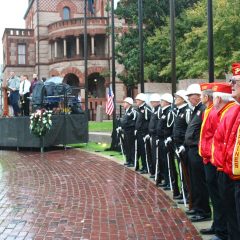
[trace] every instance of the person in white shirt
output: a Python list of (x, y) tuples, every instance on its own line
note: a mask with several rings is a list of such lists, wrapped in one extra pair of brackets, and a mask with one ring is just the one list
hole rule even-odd
[(28, 77), (27, 75), (23, 75), (22, 74), (21, 79), (19, 90), (20, 97), (21, 109), (22, 116), (29, 116), (29, 107), (30, 99), (29, 101), (30, 91), (31, 83), (28, 79)]
[(9, 92), (10, 90), (9, 99), (9, 103), (12, 107), (13, 108), (14, 116), (17, 117), (19, 115), (20, 111), (18, 103), (19, 101), (19, 88), (20, 80), (15, 74), (15, 72), (11, 71), (10, 73), (10, 77), (7, 81), (7, 85)]

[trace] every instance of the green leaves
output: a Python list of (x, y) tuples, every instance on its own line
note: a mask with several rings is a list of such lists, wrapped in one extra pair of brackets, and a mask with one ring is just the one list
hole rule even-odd
[[(177, 0), (176, 3), (176, 16), (175, 29), (176, 35), (177, 79), (196, 78), (208, 78), (208, 47), (207, 24), (207, 0)], [(169, 1), (153, 0), (143, 1), (144, 10), (144, 52), (145, 80), (153, 82), (163, 82), (170, 81), (171, 75), (171, 59), (170, 36), (169, 9)], [(225, 74), (230, 68), (232, 62), (239, 61), (240, 57), (239, 42), (240, 44), (240, 0), (219, 0), (213, 2), (214, 28), (213, 26), (214, 36), (215, 74), (215, 78), (225, 78)], [(117, 59), (125, 68), (125, 72), (120, 74), (119, 77), (126, 85), (138, 82), (139, 70), (139, 57), (138, 30), (130, 28), (129, 32), (118, 38), (117, 49)], [(129, 24), (137, 24), (137, 0), (121, 0), (119, 6), (116, 11), (119, 17), (126, 18)]]
[[(170, 38), (169, 33), (170, 29), (168, 15), (169, 17), (169, 1), (155, 0), (143, 0), (143, 17), (144, 29), (143, 33), (144, 37), (144, 54), (145, 74), (144, 79), (150, 81), (164, 82), (169, 81), (171, 69), (169, 65), (170, 59)], [(138, 22), (138, 1), (134, 0), (121, 0), (115, 12), (120, 19), (124, 18), (129, 25), (129, 32), (117, 38), (116, 51), (117, 59), (119, 63), (124, 65), (125, 69), (123, 73), (118, 74), (118, 77), (123, 81), (125, 85), (132, 85), (138, 83), (139, 75), (139, 51), (138, 28), (137, 30)], [(179, 0), (176, 5), (176, 15), (178, 16), (185, 8), (194, 4), (198, 0)]]

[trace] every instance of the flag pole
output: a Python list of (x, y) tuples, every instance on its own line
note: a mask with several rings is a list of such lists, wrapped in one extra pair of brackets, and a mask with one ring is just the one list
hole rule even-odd
[(115, 80), (116, 76), (115, 63), (115, 31), (114, 12), (114, 0), (111, 0), (111, 28), (112, 36), (111, 40), (112, 60), (112, 91), (114, 96), (113, 101), (114, 105), (113, 114), (113, 125), (112, 136), (112, 140), (110, 149), (112, 150), (116, 150), (118, 149), (117, 136), (116, 130), (117, 126), (116, 113), (116, 85)]

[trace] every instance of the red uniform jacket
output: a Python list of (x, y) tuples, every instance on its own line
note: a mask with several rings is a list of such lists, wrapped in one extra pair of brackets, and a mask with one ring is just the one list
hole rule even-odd
[(212, 154), (211, 163), (218, 168), (219, 171), (223, 171), (224, 157), (226, 149), (226, 143), (228, 138), (231, 131), (232, 124), (228, 119), (231, 114), (232, 110), (233, 112), (236, 105), (236, 103), (231, 102), (227, 104), (218, 112), (219, 120), (220, 121), (216, 130), (214, 136), (212, 144)]
[(236, 111), (231, 111), (231, 115), (229, 116), (228, 117), (227, 121), (229, 121), (232, 125), (228, 126), (230, 127), (230, 132), (228, 140), (226, 144), (226, 149), (224, 159), (225, 161), (223, 167), (223, 171), (227, 174), (228, 174), (231, 179), (236, 180), (240, 180), (240, 105), (234, 106), (234, 109), (232, 109)]
[(205, 111), (204, 113), (203, 120), (201, 128), (199, 146), (199, 154), (203, 159), (204, 164), (206, 164), (210, 162), (212, 154), (211, 151), (211, 149), (213, 138), (215, 131), (217, 128), (219, 121), (218, 111), (213, 107), (213, 104), (211, 104)]

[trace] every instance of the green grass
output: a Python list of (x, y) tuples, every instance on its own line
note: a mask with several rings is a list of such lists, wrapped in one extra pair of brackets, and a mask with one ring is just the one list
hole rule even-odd
[(75, 144), (71, 144), (70, 146), (77, 148), (78, 148), (91, 152), (96, 152), (101, 154), (105, 156), (109, 156), (113, 157), (117, 160), (121, 161), (123, 164), (123, 157), (120, 152), (114, 151), (105, 150), (111, 146), (108, 144), (100, 143), (96, 143), (90, 142), (86, 144), (85, 143)]
[(92, 132), (112, 132), (112, 121), (97, 122), (93, 121), (89, 121), (89, 131)]

